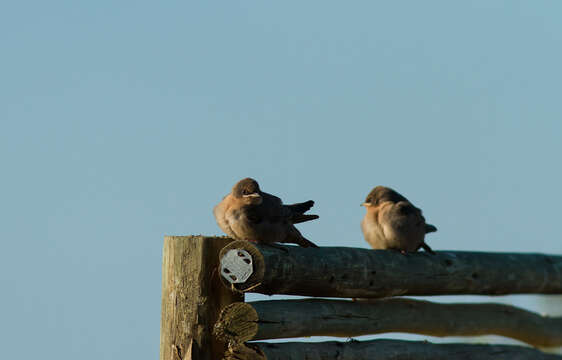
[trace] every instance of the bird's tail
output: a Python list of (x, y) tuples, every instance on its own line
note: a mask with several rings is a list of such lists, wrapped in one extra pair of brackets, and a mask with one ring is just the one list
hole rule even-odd
[(422, 242), (421, 247), (427, 252), (431, 254), (435, 254), (435, 252), (426, 244), (428, 243)]
[(291, 210), (292, 213), (298, 214), (302, 214), (309, 210), (314, 204), (314, 200), (310, 200), (302, 203), (297, 203), (289, 205), (285, 205)]
[(313, 220), (317, 219), (320, 217), (317, 215), (310, 215), (301, 214), (297, 215), (294, 215), (292, 218), (292, 223), (295, 224)]
[(301, 236), (299, 240), (296, 243), (302, 247), (309, 247), (318, 248), (318, 246), (312, 242), (305, 238)]
[(425, 227), (425, 233), (427, 233), (436, 232), (437, 230), (437, 229), (434, 225), (428, 224), (426, 224)]

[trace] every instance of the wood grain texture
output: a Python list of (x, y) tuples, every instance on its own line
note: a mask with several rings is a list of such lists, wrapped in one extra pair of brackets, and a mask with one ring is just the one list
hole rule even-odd
[(235, 301), (243, 301), (243, 295), (230, 291), (221, 284), (217, 268), (219, 251), (232, 240), (225, 238), (194, 236), (166, 236), (164, 240), (162, 270), (162, 305), (160, 343), (160, 360), (214, 360), (220, 358), (226, 349), (225, 344), (212, 335), (212, 325), (216, 322), (221, 308)]
[(492, 303), (478, 304), (442, 304), (418, 300), (393, 298), (365, 301), (355, 301), (314, 299), (261, 301), (246, 303), (235, 303), (228, 306), (221, 312), (217, 327), (221, 329), (219, 336), (229, 341), (239, 343), (254, 340), (318, 336), (356, 337), (357, 336), (392, 332), (413, 333), (439, 337), (458, 336), (500, 335), (522, 341), (534, 346), (548, 347), (562, 346), (562, 317), (547, 317), (512, 306)]
[(252, 254), (259, 253), (259, 261), (254, 262), (255, 274), (244, 283), (235, 285), (240, 292), (251, 291), (269, 295), (280, 294), (325, 297), (373, 298), (403, 295), (445, 295), (468, 294), (494, 295), (511, 294), (562, 294), (562, 256), (541, 254), (438, 251), (435, 255), (421, 252), (404, 255), (393, 250), (376, 250), (340, 247), (304, 248), (293, 246), (282, 246), (274, 247), (241, 241), (230, 243), (228, 248), (242, 248)]
[(257, 343), (241, 344), (230, 348), (224, 356), (224, 360), (341, 360), (458, 360), (561, 360), (562, 356), (543, 353), (535, 349), (521, 346), (503, 345), (466, 344), (458, 343), (436, 344), (423, 341), (408, 341), (379, 339), (370, 341), (335, 342), (335, 341), (315, 343), (298, 342), (280, 343)]

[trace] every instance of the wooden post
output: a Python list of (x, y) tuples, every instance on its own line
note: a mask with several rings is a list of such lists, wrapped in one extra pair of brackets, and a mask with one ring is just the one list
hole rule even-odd
[(364, 335), (378, 334), (388, 332), (414, 333), (433, 336), (458, 336), (501, 335), (522, 341), (534, 346), (550, 347), (562, 345), (562, 317), (546, 317), (509, 305), (488, 303), (480, 304), (459, 303), (455, 304), (442, 304), (410, 299), (392, 298), (366, 301), (333, 300), (317, 299), (260, 301), (245, 303), (239, 302), (228, 305), (221, 313), (216, 329), (218, 335), (233, 343), (239, 343), (254, 340), (318, 336), (333, 336), (349, 338)]
[[(280, 294), (325, 297), (339, 297), (372, 298), (405, 295), (447, 295), (470, 294), (491, 295), (514, 294), (562, 294), (562, 256), (541, 254), (437, 251), (435, 255), (424, 252), (403, 255), (396, 251), (338, 247), (304, 248), (296, 246), (282, 246), (254, 245), (246, 241), (231, 242), (221, 251), (221, 255), (231, 249), (246, 250), (252, 257), (255, 271), (244, 283), (233, 284), (239, 291), (250, 291), (265, 294)], [(231, 284), (221, 277), (230, 289)]]
[(212, 336), (212, 329), (222, 308), (235, 301), (243, 301), (243, 295), (233, 293), (222, 285), (219, 279), (218, 264), (218, 252), (232, 240), (224, 237), (184, 236), (166, 236), (164, 240), (162, 271), (162, 305), (160, 343), (160, 360), (214, 360), (222, 357), (226, 349), (225, 344)]
[(544, 353), (535, 349), (521, 346), (507, 345), (492, 345), (453, 343), (435, 344), (424, 341), (408, 341), (380, 339), (381, 340), (340, 342), (335, 341), (314, 343), (299, 342), (277, 343), (257, 343), (241, 344), (230, 348), (224, 358), (226, 360), (299, 360), (303, 359), (312, 360), (365, 360), (369, 359), (386, 360), (408, 359), (427, 360), (562, 360), (562, 356)]

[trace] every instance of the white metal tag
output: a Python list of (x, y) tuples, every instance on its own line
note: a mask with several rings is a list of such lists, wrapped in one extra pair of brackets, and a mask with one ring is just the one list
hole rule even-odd
[(250, 277), (253, 272), (253, 264), (251, 255), (246, 251), (242, 249), (231, 249), (222, 258), (220, 262), (221, 272), (222, 276), (231, 283), (243, 283)]

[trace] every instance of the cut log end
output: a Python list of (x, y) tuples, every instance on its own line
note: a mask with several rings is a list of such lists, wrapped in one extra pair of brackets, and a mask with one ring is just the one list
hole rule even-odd
[(227, 305), (221, 312), (219, 318), (215, 326), (214, 331), (215, 335), (226, 342), (239, 344), (253, 339), (257, 333), (258, 329), (258, 315), (255, 309), (249, 304), (240, 302)]
[[(250, 254), (253, 269), (252, 273), (247, 280), (241, 283), (232, 283), (224, 277), (224, 273), (220, 277), (223, 284), (232, 290), (242, 293), (254, 289), (259, 286), (263, 279), (265, 268), (265, 263), (263, 255), (258, 248), (248, 241), (238, 240), (230, 243), (221, 250), (219, 254), (219, 261), (222, 267), (222, 263), (225, 256), (230, 250), (243, 250)], [(241, 256), (240, 261), (245, 261)]]

